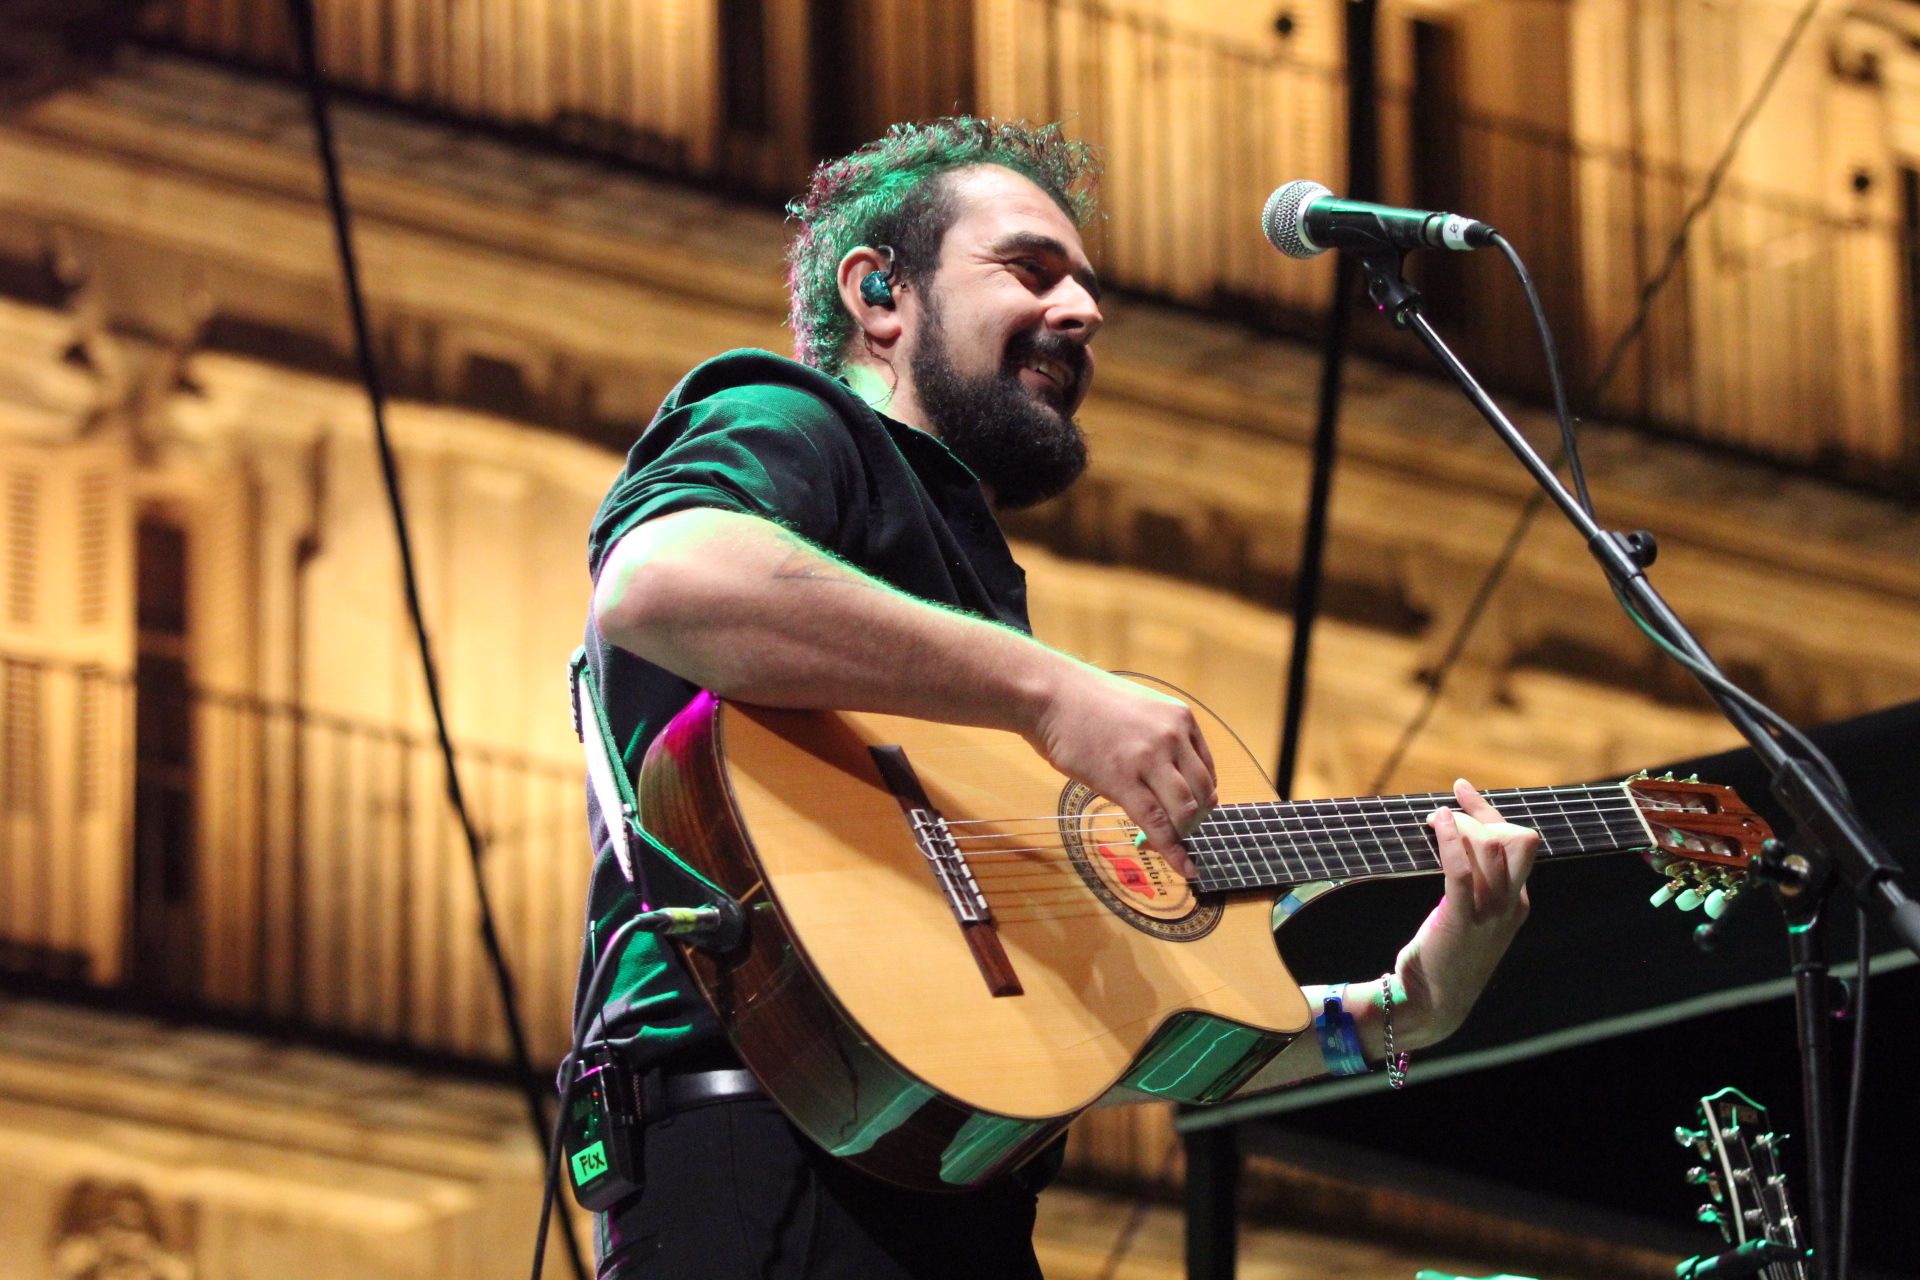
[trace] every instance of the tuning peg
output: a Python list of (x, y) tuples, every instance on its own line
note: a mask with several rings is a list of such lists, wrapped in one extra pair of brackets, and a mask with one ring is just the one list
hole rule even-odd
[(1700, 780), (1698, 774), (1690, 774), (1684, 781), (1690, 784), (1698, 784)]
[(1698, 1185), (1707, 1184), (1712, 1178), (1714, 1174), (1703, 1166), (1693, 1166), (1686, 1171), (1685, 1178), (1687, 1182)]
[(1653, 907), (1658, 908), (1663, 906), (1674, 898), (1683, 886), (1678, 880), (1670, 881), (1663, 885), (1650, 896), (1649, 901)]
[(1707, 896), (1704, 903), (1705, 914), (1712, 919), (1719, 919), (1726, 912), (1731, 894), (1726, 889), (1716, 889)]
[(1659, 780), (1666, 782), (1672, 782), (1676, 781), (1675, 775), (1670, 771), (1661, 776)]
[(1701, 905), (1704, 900), (1703, 895), (1695, 888), (1689, 887), (1680, 892), (1674, 901), (1676, 906), (1683, 911), (1690, 911)]
[(1684, 1148), (1693, 1147), (1703, 1142), (1705, 1138), (1705, 1131), (1695, 1131), (1682, 1126), (1676, 1126), (1673, 1132), (1673, 1137), (1678, 1145)]
[(1632, 775), (1626, 780), (1629, 782), (1647, 780), (1651, 777), (1649, 773), (1646, 769), (1641, 769)]
[(1715, 1206), (1710, 1204), (1701, 1204), (1696, 1211), (1696, 1219), (1703, 1224), (1712, 1225), (1718, 1225), (1721, 1221), (1721, 1214)]

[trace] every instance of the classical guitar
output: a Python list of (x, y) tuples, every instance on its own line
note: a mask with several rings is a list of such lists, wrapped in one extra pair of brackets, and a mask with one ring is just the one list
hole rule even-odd
[(1729, 1269), (1728, 1255), (1690, 1259), (1675, 1272), (1683, 1280), (1704, 1271), (1708, 1261), (1718, 1262), (1718, 1274), (1758, 1274), (1765, 1280), (1812, 1280), (1802, 1228), (1789, 1197), (1786, 1175), (1779, 1166), (1779, 1148), (1784, 1137), (1772, 1128), (1765, 1108), (1730, 1086), (1700, 1100), (1697, 1112), (1703, 1126), (1698, 1130), (1676, 1128), (1675, 1139), (1703, 1160), (1688, 1171), (1688, 1181), (1705, 1187), (1712, 1201), (1698, 1209), (1699, 1219), (1717, 1226), (1737, 1262)]
[[(1280, 959), (1274, 932), (1299, 905), (1340, 884), (1440, 871), (1426, 816), (1450, 795), (1410, 795), (1284, 803), (1229, 727), (1190, 699), (1217, 762), (1220, 804), (1185, 842), (1200, 871), (1192, 883), (1134, 841), (1135, 829), (1109, 800), (1053, 772), (1019, 735), (889, 716), (771, 710), (700, 695), (654, 741), (638, 781), (645, 824), (692, 869), (747, 908), (747, 942), (725, 955), (690, 948), (686, 961), (744, 1061), (793, 1121), (824, 1148), (901, 1185), (958, 1189), (993, 1177), (1044, 1147), (1079, 1112), (1098, 1103), (1151, 1099), (1204, 1103), (1232, 1095), (1311, 1021), (1306, 1001)], [(1696, 782), (1637, 777), (1624, 783), (1487, 792), (1505, 816), (1541, 831), (1546, 858), (1642, 850), (1668, 880), (1655, 897), (1718, 909), (1769, 830), (1730, 791)]]

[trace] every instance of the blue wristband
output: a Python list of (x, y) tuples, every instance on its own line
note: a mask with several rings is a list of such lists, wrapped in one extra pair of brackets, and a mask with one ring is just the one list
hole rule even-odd
[(1313, 1024), (1321, 1046), (1323, 1061), (1329, 1073), (1336, 1076), (1349, 1076), (1367, 1073), (1371, 1069), (1365, 1059), (1353, 1016), (1345, 1010), (1342, 998), (1346, 984), (1340, 983), (1329, 987)]

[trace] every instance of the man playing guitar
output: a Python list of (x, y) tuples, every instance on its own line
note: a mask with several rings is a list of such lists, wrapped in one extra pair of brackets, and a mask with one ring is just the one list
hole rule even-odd
[[(877, 712), (1017, 733), (1059, 773), (1110, 799), (1142, 833), (1142, 844), (1186, 877), (1196, 869), (1183, 840), (1217, 803), (1214, 759), (1187, 704), (1051, 649), (1028, 636), (1024, 581), (992, 514), (1054, 497), (1083, 471), (1087, 454), (1074, 415), (1091, 386), (1101, 293), (1078, 230), (1092, 214), (1090, 153), (1058, 131), (955, 118), (899, 127), (848, 157), (823, 164), (792, 211), (800, 227), (789, 257), (796, 359), (733, 351), (693, 370), (664, 402), (602, 506), (589, 539), (595, 588), (586, 651), (630, 772), (664, 725), (702, 689), (743, 705)], [(1057, 1150), (983, 1186), (945, 1194), (890, 1186), (823, 1153), (756, 1091), (676, 954), (657, 938), (634, 937), (603, 1010), (606, 1040), (653, 1082), (641, 1189), (598, 1218), (602, 1277), (817, 1277), (1038, 1276), (1031, 1240), (1034, 1192), (1058, 1164)], [(1437, 839), (1445, 894), (1384, 978), (1348, 984), (1332, 1009), (1319, 988), (1305, 993), (1323, 1028), (1295, 1039), (1245, 1087), (1268, 1088), (1383, 1061), (1388, 1050), (1430, 1046), (1461, 1025), (1527, 913), (1526, 881), (1539, 842), (1462, 782), (1428, 821)], [(636, 905), (597, 813), (586, 961)]]

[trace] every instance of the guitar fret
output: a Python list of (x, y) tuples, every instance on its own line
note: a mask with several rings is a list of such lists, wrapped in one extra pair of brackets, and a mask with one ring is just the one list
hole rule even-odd
[[(1354, 807), (1361, 822), (1365, 824), (1365, 835), (1378, 846), (1380, 856), (1387, 861), (1388, 868), (1391, 869), (1391, 861), (1388, 855), (1385, 843), (1380, 837), (1374, 823), (1371, 808), (1367, 801), (1362, 800), (1355, 803)], [(1362, 864), (1372, 870), (1364, 846), (1359, 851)]]
[(1430, 845), (1429, 841), (1434, 839), (1425, 819), (1438, 805), (1430, 795), (1408, 795), (1400, 798), (1409, 822), (1417, 825), (1421, 833), (1421, 855), (1415, 860), (1410, 853), (1410, 870), (1432, 869), (1438, 867), (1437, 841)]
[(1241, 841), (1239, 848), (1241, 856), (1237, 872), (1243, 883), (1250, 884), (1258, 883), (1252, 873), (1245, 856), (1254, 846), (1254, 832), (1243, 816), (1240, 821), (1241, 829), (1240, 833)]
[[(1606, 826), (1605, 819), (1599, 808), (1597, 792), (1588, 791), (1584, 797), (1588, 809), (1592, 816), (1599, 819), (1604, 830)], [(1581, 835), (1579, 826), (1573, 823), (1569, 814), (1567, 821), (1578, 852), (1586, 852), (1588, 847), (1585, 838)]]
[(1340, 830), (1331, 838), (1332, 849), (1340, 860), (1340, 879), (1347, 882), (1354, 878), (1354, 864), (1348, 860), (1348, 851), (1351, 847), (1362, 868), (1367, 864), (1367, 859), (1354, 834), (1354, 822), (1351, 815), (1341, 808), (1339, 800), (1315, 800), (1312, 811), (1324, 817), (1330, 809), (1333, 817), (1340, 820)]
[(1378, 867), (1368, 867), (1376, 874), (1395, 874), (1404, 869), (1396, 865), (1394, 851), (1387, 838), (1401, 839), (1396, 824), (1381, 801), (1370, 799), (1358, 801), (1356, 807), (1362, 820), (1366, 825), (1366, 834), (1377, 849)]
[[(1352, 868), (1340, 838), (1341, 833), (1333, 830), (1330, 823), (1328, 843), (1340, 861), (1341, 874), (1335, 878), (1344, 880), (1352, 878)], [(1322, 806), (1336, 803), (1331, 801), (1314, 801), (1310, 803), (1315, 816), (1321, 818), (1324, 824), (1328, 818)], [(1333, 813), (1333, 817), (1341, 817), (1336, 807)]]
[[(1240, 820), (1243, 854), (1256, 854), (1259, 847), (1258, 834), (1243, 810)], [(1250, 883), (1259, 883), (1252, 873), (1250, 865), (1246, 865), (1243, 871), (1244, 878)], [(1244, 858), (1244, 862), (1250, 864), (1250, 858)]]
[(1402, 852), (1406, 860), (1406, 867), (1397, 869), (1411, 872), (1419, 869), (1419, 859), (1408, 839), (1405, 823), (1398, 816), (1388, 812), (1390, 826), (1400, 843)]

